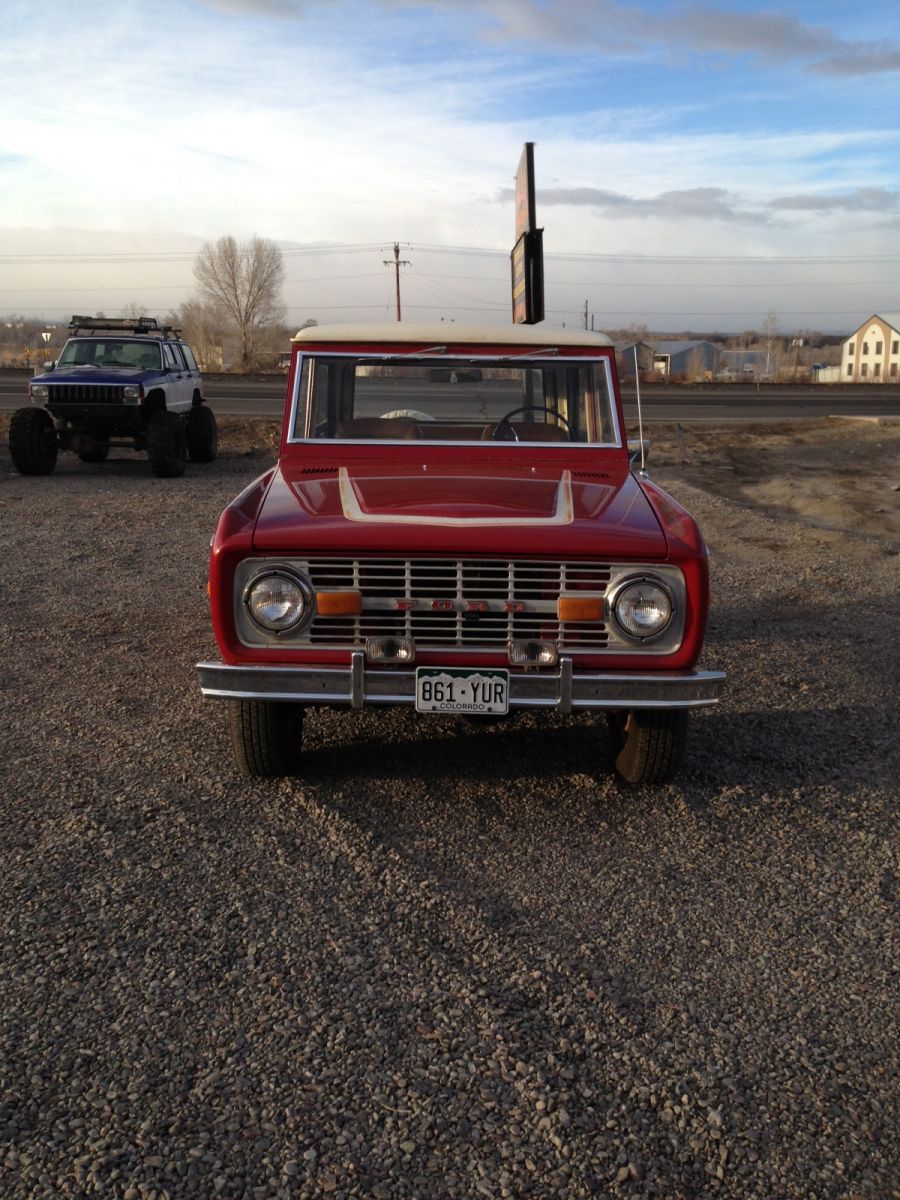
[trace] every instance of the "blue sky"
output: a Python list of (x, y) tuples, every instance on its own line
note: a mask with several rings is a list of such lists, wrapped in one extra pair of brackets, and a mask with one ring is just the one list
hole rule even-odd
[(286, 249), (288, 321), (392, 317), (394, 276), (382, 261), (402, 243), (404, 314), (411, 319), (509, 320), (509, 252), (513, 236), (512, 179), (523, 141), (535, 141), (539, 223), (545, 227), (548, 321), (575, 324), (586, 302), (599, 329), (645, 323), (657, 329), (758, 327), (774, 309), (783, 328), (851, 329), (873, 311), (900, 311), (900, 4), (893, 0), (780, 4), (589, 0), (174, 0), (147, 4), (7, 0), (0, 56), (0, 312), (41, 312), (51, 321), (79, 309), (112, 311), (133, 302), (160, 313), (190, 297), (192, 256), (204, 241), (225, 234), (271, 237)]

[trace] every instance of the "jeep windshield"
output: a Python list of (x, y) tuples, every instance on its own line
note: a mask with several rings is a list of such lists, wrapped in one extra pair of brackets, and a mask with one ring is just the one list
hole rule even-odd
[(620, 444), (607, 359), (599, 358), (548, 358), (555, 351), (450, 359), (445, 356), (431, 358), (424, 354), (387, 356), (366, 356), (314, 353), (302, 356), (289, 440), (392, 441), (427, 440), (433, 442), (495, 444), (569, 443), (612, 446)]
[(144, 370), (161, 368), (160, 344), (148, 341), (97, 338), (83, 339), (74, 338), (66, 343), (57, 361), (57, 367), (93, 366), (98, 367), (122, 367)]

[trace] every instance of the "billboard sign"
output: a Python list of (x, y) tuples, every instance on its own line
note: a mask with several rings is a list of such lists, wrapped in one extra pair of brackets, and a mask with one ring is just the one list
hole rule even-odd
[(516, 174), (515, 202), (516, 208), (515, 239), (517, 243), (523, 234), (532, 232), (536, 226), (533, 143), (529, 142), (524, 144)]
[(515, 195), (516, 209), (516, 231), (515, 244), (510, 256), (512, 288), (512, 319), (515, 324), (536, 324), (544, 319), (542, 229), (537, 229), (536, 220), (533, 143), (529, 142), (524, 145), (517, 170)]

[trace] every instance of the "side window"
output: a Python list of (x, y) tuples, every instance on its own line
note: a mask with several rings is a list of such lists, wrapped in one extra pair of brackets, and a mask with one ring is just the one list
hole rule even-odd
[(199, 369), (195, 358), (190, 347), (184, 343), (180, 343), (180, 348), (183, 354), (189, 369), (194, 372), (198, 371)]
[(164, 351), (164, 359), (166, 367), (177, 370), (184, 370), (184, 364), (177, 347), (171, 343), (164, 343), (163, 349)]

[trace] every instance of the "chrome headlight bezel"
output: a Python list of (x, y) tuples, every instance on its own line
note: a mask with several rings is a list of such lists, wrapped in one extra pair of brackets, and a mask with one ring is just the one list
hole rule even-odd
[[(668, 583), (656, 575), (647, 573), (624, 576), (609, 594), (608, 607), (610, 618), (614, 621), (616, 630), (623, 637), (636, 646), (654, 642), (663, 637), (672, 626), (678, 612), (675, 595)], [(620, 614), (619, 606), (628, 591), (642, 585), (657, 589), (665, 598), (668, 605), (668, 614), (664, 622), (657, 628), (648, 633), (638, 633), (629, 628)]]
[(45, 384), (31, 384), (29, 387), (29, 394), (32, 401), (46, 402), (49, 398), (49, 386)]
[[(309, 625), (315, 615), (315, 592), (309, 580), (298, 572), (282, 566), (277, 566), (258, 571), (247, 581), (242, 590), (241, 599), (242, 607), (254, 627), (269, 636), (278, 636), (297, 633)], [(254, 610), (251, 603), (254, 591), (267, 580), (278, 578), (293, 586), (297, 592), (297, 611), (290, 621), (280, 623), (263, 621)]]

